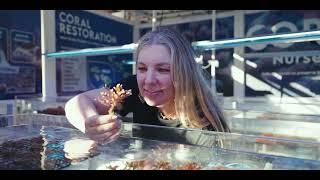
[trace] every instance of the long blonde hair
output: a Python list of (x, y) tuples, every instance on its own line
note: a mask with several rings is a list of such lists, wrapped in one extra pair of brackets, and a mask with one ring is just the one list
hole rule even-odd
[(208, 83), (203, 75), (203, 71), (200, 65), (195, 60), (196, 55), (190, 43), (186, 39), (173, 29), (165, 28), (159, 28), (150, 32), (149, 32), (142, 37), (139, 41), (135, 56), (136, 60), (142, 48), (156, 44), (163, 45), (169, 49), (170, 51), (172, 61), (171, 68), (171, 75), (175, 91), (175, 108), (177, 117), (179, 118), (183, 126), (187, 128), (202, 128), (210, 124), (214, 127), (215, 131), (226, 132), (230, 132), (224, 117), (224, 115), (215, 98)]

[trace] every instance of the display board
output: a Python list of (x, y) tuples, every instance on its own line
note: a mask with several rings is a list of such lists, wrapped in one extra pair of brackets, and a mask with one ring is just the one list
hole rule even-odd
[[(245, 47), (245, 57), (246, 63), (245, 70), (246, 76), (245, 80), (246, 87), (245, 96), (262, 96), (269, 95), (281, 97), (284, 96), (292, 96), (313, 97), (320, 94), (320, 41), (311, 41), (308, 42), (262, 44)], [(315, 30), (320, 29), (320, 11), (304, 10), (282, 10), (280, 11), (272, 11), (250, 14), (245, 14), (245, 33), (246, 37), (259, 36), (274, 34), (290, 33)]]
[(41, 79), (40, 34), (40, 11), (34, 10), (1, 10), (0, 13), (0, 100), (5, 99), (13, 99), (15, 95), (26, 94), (36, 94), (41, 93)]
[[(133, 26), (105, 17), (85, 11), (67, 10), (57, 10), (55, 14), (56, 24), (56, 47), (57, 51), (68, 50), (114, 46), (129, 44), (133, 42)], [(85, 57), (77, 57), (57, 59), (57, 91), (58, 95), (66, 95), (73, 94), (95, 88), (102, 87), (105, 83), (109, 84), (119, 80), (132, 74), (132, 65), (126, 62), (132, 61), (132, 54), (128, 54), (126, 55), (91, 56)]]

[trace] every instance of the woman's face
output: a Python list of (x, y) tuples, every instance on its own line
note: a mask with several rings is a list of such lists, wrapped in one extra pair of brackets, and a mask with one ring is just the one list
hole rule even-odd
[(174, 103), (174, 87), (172, 82), (170, 70), (171, 62), (171, 56), (169, 50), (163, 45), (152, 45), (150, 46), (143, 47), (138, 55), (137, 66), (137, 79), (139, 90), (144, 99), (149, 106), (155, 106), (160, 108), (166, 105)]

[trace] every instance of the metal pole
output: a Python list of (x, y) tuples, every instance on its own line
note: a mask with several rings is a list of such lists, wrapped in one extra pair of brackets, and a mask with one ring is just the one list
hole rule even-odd
[(53, 10), (41, 10), (41, 49), (42, 57), (41, 55), (42, 77), (42, 93), (44, 100), (45, 98), (50, 97), (54, 98), (57, 96), (56, 87), (56, 62), (55, 58), (47, 59), (50, 58), (46, 55), (50, 52), (55, 52), (56, 50), (56, 46), (55, 41), (56, 43), (55, 30), (55, 11)]
[[(210, 66), (211, 70), (211, 88), (214, 94), (215, 93), (217, 92), (216, 84), (215, 67), (216, 69), (215, 62), (218, 60), (215, 60), (215, 51), (214, 48), (211, 52), (212, 56), (211, 54), (211, 60), (209, 61), (211, 68)], [(216, 40), (215, 39), (215, 36), (216, 32), (215, 32), (216, 16), (216, 11), (214, 10), (212, 10), (212, 41)]]
[[(237, 74), (238, 78), (233, 78), (233, 97), (237, 98), (238, 99), (243, 99), (245, 96), (245, 77), (246, 79), (245, 70), (245, 63), (236, 58), (233, 58), (233, 65), (231, 69), (232, 74), (236, 74)], [(234, 38), (238, 38), (243, 37), (245, 36), (244, 23), (245, 25), (244, 19), (245, 15), (243, 11), (239, 9), (234, 17)], [(239, 55), (237, 56), (243, 57), (244, 55), (244, 46), (239, 46), (235, 48), (234, 49), (234, 55)], [(237, 69), (240, 70), (236, 73), (235, 70)]]
[(157, 13), (157, 11), (156, 10), (152, 10), (152, 31), (156, 29)]

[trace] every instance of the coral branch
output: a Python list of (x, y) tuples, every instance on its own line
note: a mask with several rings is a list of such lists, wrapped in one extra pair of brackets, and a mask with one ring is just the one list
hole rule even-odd
[(131, 95), (132, 95), (132, 93), (131, 89), (129, 90), (125, 90), (123, 89), (121, 84), (117, 84), (116, 86), (112, 88), (107, 91), (100, 92), (100, 96), (99, 101), (103, 104), (110, 107), (108, 111), (108, 114), (112, 115), (115, 114), (114, 111), (116, 107), (122, 103), (125, 98)]

